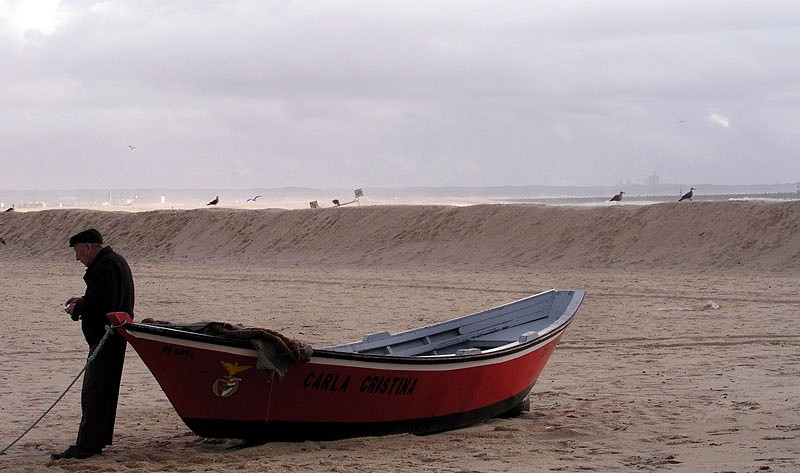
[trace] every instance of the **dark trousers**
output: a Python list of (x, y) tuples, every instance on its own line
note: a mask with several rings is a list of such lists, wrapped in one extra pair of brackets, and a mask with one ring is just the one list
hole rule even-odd
[[(94, 360), (87, 365), (84, 374), (81, 396), (82, 417), (76, 442), (76, 446), (92, 451), (101, 451), (106, 445), (111, 445), (112, 441), (120, 384), (127, 342), (117, 333), (108, 338), (101, 348)], [(95, 346), (90, 346), (89, 355), (95, 350)]]

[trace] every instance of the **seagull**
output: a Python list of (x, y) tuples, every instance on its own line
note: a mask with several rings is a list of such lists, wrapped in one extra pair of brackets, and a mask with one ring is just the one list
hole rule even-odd
[(219, 196), (216, 196), (213, 200), (206, 204), (207, 205), (217, 205), (219, 202)]
[(337, 199), (333, 199), (332, 202), (335, 206), (340, 206), (340, 201)]
[(133, 145), (128, 145), (130, 150), (136, 149), (135, 148), (135, 146)]
[(619, 193), (613, 196), (608, 201), (621, 202), (623, 197), (624, 191), (620, 191)]
[(249, 201), (253, 201), (255, 202), (260, 196), (261, 198), (261, 195), (257, 195), (252, 198), (249, 198), (247, 199), (248, 203)]
[(680, 197), (679, 202), (684, 200), (688, 200), (692, 201), (693, 193), (693, 191), (696, 189), (692, 187), (689, 191), (682, 196)]

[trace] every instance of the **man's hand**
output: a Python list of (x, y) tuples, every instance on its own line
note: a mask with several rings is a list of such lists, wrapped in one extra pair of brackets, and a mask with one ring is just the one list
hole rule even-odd
[(82, 297), (71, 297), (65, 302), (64, 307), (65, 312), (71, 315), (71, 318), (76, 321), (78, 320), (78, 315), (74, 314), (74, 310), (76, 303), (80, 301)]

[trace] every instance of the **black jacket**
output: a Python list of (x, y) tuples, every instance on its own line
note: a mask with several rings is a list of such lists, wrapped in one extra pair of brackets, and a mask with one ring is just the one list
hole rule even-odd
[(76, 304), (73, 311), (73, 317), (80, 316), (82, 323), (82, 330), (87, 343), (91, 346), (97, 344), (105, 333), (105, 326), (109, 324), (105, 314), (109, 312), (126, 312), (133, 317), (134, 299), (134, 286), (132, 274), (129, 266), (125, 259), (109, 247), (104, 247), (97, 255), (93, 262), (87, 268), (84, 277), (87, 286), (86, 291), (81, 301)]

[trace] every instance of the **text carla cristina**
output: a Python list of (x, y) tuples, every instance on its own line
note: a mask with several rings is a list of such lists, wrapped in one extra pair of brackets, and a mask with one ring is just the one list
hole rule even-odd
[[(417, 384), (417, 377), (396, 377), (376, 376), (368, 375), (362, 379), (358, 385), (358, 389), (359, 393), (374, 394), (397, 395), (401, 396), (413, 394)], [(303, 385), (304, 388), (324, 391), (343, 392), (350, 390), (351, 385), (355, 386), (351, 375), (344, 376), (337, 374), (321, 372), (311, 372), (304, 378)]]

